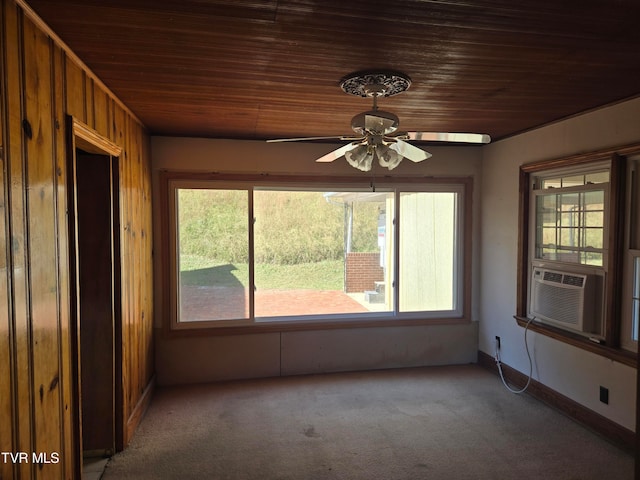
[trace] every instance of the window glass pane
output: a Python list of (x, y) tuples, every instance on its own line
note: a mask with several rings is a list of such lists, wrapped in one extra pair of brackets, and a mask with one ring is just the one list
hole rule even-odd
[(590, 191), (583, 193), (584, 197), (585, 209), (590, 211), (595, 210), (603, 210), (604, 206), (604, 190), (597, 190), (595, 191)]
[(633, 297), (636, 298), (640, 298), (640, 257), (636, 257), (634, 260), (634, 278)]
[(535, 258), (549, 260), (603, 266), (604, 236), (604, 189), (577, 192), (536, 195), (536, 239)]
[(248, 318), (248, 191), (239, 190), (177, 189), (177, 196), (179, 296), (179, 322), (239, 319)]
[(597, 227), (604, 228), (604, 214), (601, 210), (600, 212), (587, 212), (585, 215), (585, 227)]
[(559, 242), (561, 246), (578, 246), (579, 242), (578, 238), (576, 238), (577, 233), (576, 229), (570, 228), (560, 228), (559, 232), (560, 234), (559, 238), (561, 242)]
[(640, 325), (640, 257), (635, 257), (633, 264), (633, 277), (632, 300), (632, 338), (634, 341), (638, 341)]
[(585, 184), (585, 179), (584, 175), (578, 175), (574, 176), (562, 177), (562, 187), (567, 187), (580, 186)]
[(560, 225), (566, 227), (570, 227), (576, 224), (576, 214), (575, 212), (573, 213), (564, 213), (560, 215)]
[(255, 302), (255, 318), (310, 315), (351, 314), (392, 310), (392, 292), (389, 280), (393, 270), (391, 263), (393, 256), (387, 241), (390, 228), (387, 212), (393, 213), (393, 194), (389, 192), (338, 192), (256, 189), (254, 195)]
[(555, 188), (561, 188), (562, 186), (562, 179), (560, 178), (555, 178), (551, 179), (543, 179), (541, 183), (541, 187), (542, 189)]
[(542, 179), (540, 185), (540, 189), (561, 188), (566, 188), (575, 187), (592, 184), (600, 184), (609, 182), (609, 171), (604, 171), (602, 172), (597, 172), (585, 174), (571, 175), (560, 177)]
[(632, 305), (632, 328), (633, 326), (632, 334), (632, 338), (634, 341), (638, 341), (638, 326), (640, 322), (640, 300), (634, 298)]
[(592, 173), (585, 175), (585, 181), (588, 185), (590, 183), (592, 184), (605, 183), (609, 182), (609, 173), (610, 172), (607, 171), (603, 172)]
[(580, 204), (580, 194), (576, 193), (570, 193), (566, 194), (558, 195), (560, 204), (561, 211), (566, 212), (573, 212), (579, 208)]
[(554, 245), (558, 242), (556, 237), (557, 231), (555, 227), (543, 227), (541, 231), (542, 231), (542, 241), (543, 245)]
[(604, 266), (603, 259), (603, 254), (595, 252), (586, 252), (582, 254), (582, 258), (581, 263), (588, 265), (597, 266)]
[(555, 218), (555, 214), (557, 206), (557, 196), (552, 194), (548, 195), (541, 196), (541, 210), (546, 213), (550, 213), (554, 216), (550, 218)]
[(584, 237), (583, 244), (585, 248), (590, 249), (603, 249), (603, 241), (602, 230), (599, 228), (584, 228)]
[(399, 269), (399, 308), (400, 312), (452, 310), (456, 308), (456, 254), (457, 194), (450, 192), (406, 192), (400, 194)]

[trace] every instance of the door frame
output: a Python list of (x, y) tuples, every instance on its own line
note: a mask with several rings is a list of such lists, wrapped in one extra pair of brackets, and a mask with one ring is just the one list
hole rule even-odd
[(114, 331), (114, 399), (115, 451), (122, 451), (124, 443), (122, 364), (122, 345), (121, 278), (119, 183), (119, 175), (118, 168), (123, 149), (88, 126), (68, 114), (66, 118), (67, 150), (67, 200), (69, 243), (70, 307), (70, 326), (73, 408), (72, 412), (73, 432), (73, 443), (76, 477), (81, 479), (83, 460), (81, 378), (80, 323), (80, 313), (77, 206), (77, 168), (76, 150), (80, 149), (88, 153), (111, 157), (112, 207), (112, 247)]

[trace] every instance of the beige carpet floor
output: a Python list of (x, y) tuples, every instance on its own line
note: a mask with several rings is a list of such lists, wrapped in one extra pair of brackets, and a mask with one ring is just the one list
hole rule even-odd
[(277, 378), (158, 389), (147, 413), (128, 448), (111, 459), (102, 479), (215, 479), (246, 480), (291, 479), (310, 480), (321, 479), (392, 480), (396, 479), (465, 480), (470, 479), (625, 480), (633, 478), (634, 457), (529, 396), (509, 394), (495, 375), (475, 365), (468, 365)]

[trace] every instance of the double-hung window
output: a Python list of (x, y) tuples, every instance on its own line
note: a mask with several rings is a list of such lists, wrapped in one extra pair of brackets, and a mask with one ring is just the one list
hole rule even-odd
[(630, 352), (637, 350), (640, 276), (638, 254), (639, 225), (637, 204), (640, 198), (636, 184), (637, 157), (640, 146), (629, 146), (619, 151), (611, 150), (561, 159), (522, 165), (520, 171), (520, 224), (518, 291), (516, 318), (519, 324), (562, 341), (629, 363), (634, 361)]
[(531, 250), (528, 316), (549, 324), (599, 341), (604, 338), (603, 305), (608, 245), (609, 179), (610, 175), (608, 163), (577, 170), (543, 171), (531, 176), (530, 220), (531, 242), (533, 246)]
[(193, 175), (164, 172), (162, 186), (167, 208), (165, 245), (169, 254), (164, 266), (169, 269), (168, 300), (172, 330), (217, 327), (246, 327), (319, 323), (352, 325), (361, 322), (422, 322), (437, 319), (464, 319), (468, 311), (468, 290), (465, 257), (469, 249), (467, 210), (470, 181), (466, 179), (431, 182), (384, 181), (372, 188), (345, 179), (304, 181), (295, 178), (225, 177), (204, 178)]

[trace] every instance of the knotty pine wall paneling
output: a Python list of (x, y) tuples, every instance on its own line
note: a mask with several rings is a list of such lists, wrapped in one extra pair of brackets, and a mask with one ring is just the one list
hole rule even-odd
[[(0, 423), (0, 451), (8, 451), (13, 447), (12, 388), (12, 377), (13, 372), (12, 363), (14, 358), (12, 350), (12, 331), (10, 327), (10, 302), (8, 271), (7, 267), (10, 263), (10, 245), (8, 227), (9, 212), (8, 195), (9, 178), (6, 157), (6, 134), (6, 119), (4, 113), (6, 109), (6, 84), (2, 84), (0, 91), (0, 140), (0, 272)], [(8, 478), (11, 469), (6, 465), (0, 462), (0, 478)], [(5, 79), (6, 61), (5, 56), (0, 56), (0, 78)], [(5, 32), (2, 28), (0, 39), (0, 44), (5, 44)], [(4, 11), (0, 8), (0, 25), (4, 25)]]
[[(52, 41), (53, 55), (53, 73), (52, 77), (53, 93), (53, 108), (54, 124), (56, 133), (54, 146), (55, 170), (55, 176), (57, 180), (57, 211), (56, 226), (57, 252), (59, 265), (67, 267), (70, 263), (67, 232), (67, 197), (66, 193), (68, 179), (65, 136), (63, 129), (66, 114), (64, 89), (54, 87), (64, 85), (64, 70), (65, 56), (63, 50)], [(72, 399), (74, 394), (72, 379), (73, 363), (72, 333), (70, 321), (70, 306), (70, 278), (67, 272), (60, 267), (57, 272), (59, 297), (58, 304), (60, 351), (60, 376), (59, 383), (63, 399)], [(62, 452), (72, 452), (74, 447), (74, 428), (73, 411), (69, 402), (61, 405), (64, 429), (61, 440)], [(64, 458), (66, 475), (70, 475), (73, 471), (72, 458)]]
[[(152, 324), (151, 179), (149, 161), (149, 137), (139, 121), (75, 56), (40, 20), (23, 0), (0, 0), (0, 213), (2, 221), (0, 225), (0, 452), (28, 452), (28, 462), (15, 463), (0, 461), (0, 478), (76, 478), (79, 461), (75, 449), (78, 439), (74, 438), (74, 343), (71, 313), (70, 239), (68, 222), (66, 116), (71, 115), (122, 148), (118, 175), (120, 187), (118, 230), (121, 240), (119, 263), (121, 270), (122, 364), (118, 369), (123, 391), (121, 437), (120, 447), (128, 443), (148, 401), (154, 373)], [(32, 453), (40, 454), (50, 462), (33, 463)]]
[(59, 380), (60, 376), (61, 353), (60, 322), (68, 323), (69, 318), (60, 318), (58, 306), (63, 299), (59, 298), (58, 275), (60, 268), (57, 249), (57, 213), (55, 208), (60, 191), (55, 168), (55, 142), (61, 138), (56, 128), (52, 113), (53, 85), (52, 45), (49, 38), (28, 19), (22, 21), (24, 89), (25, 93), (23, 103), (25, 140), (26, 222), (27, 238), (25, 248), (27, 255), (29, 307), (28, 325), (30, 336), (29, 348), (31, 369), (33, 432), (33, 446), (27, 452), (44, 453), (48, 455), (61, 451), (64, 435), (62, 405), (70, 400), (62, 398)]

